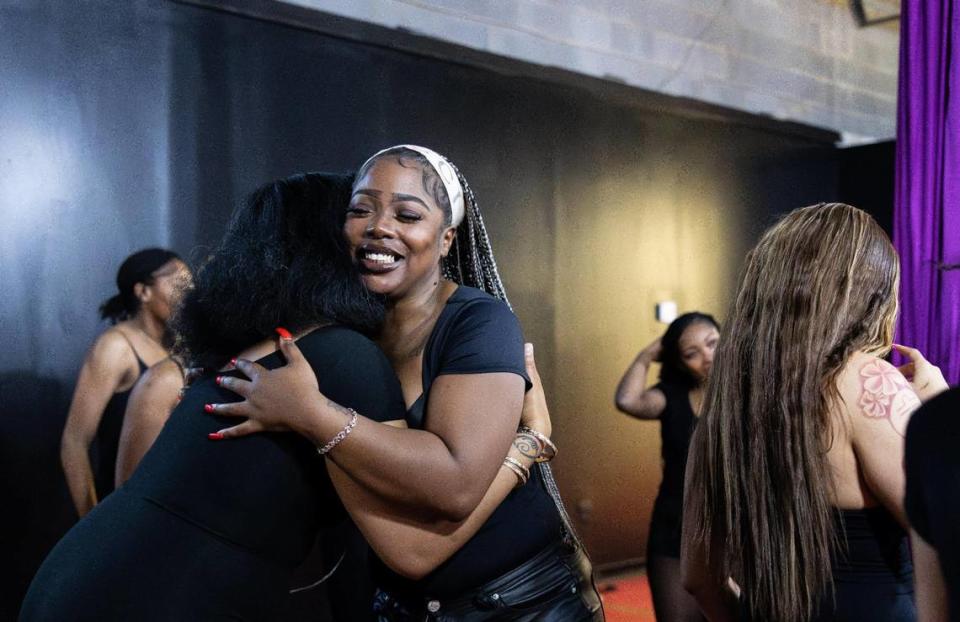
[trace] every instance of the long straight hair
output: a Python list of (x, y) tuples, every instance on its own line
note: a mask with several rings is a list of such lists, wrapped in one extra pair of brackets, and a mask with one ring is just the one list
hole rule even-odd
[(744, 589), (743, 602), (753, 619), (795, 622), (809, 619), (819, 603), (832, 589), (831, 557), (839, 544), (831, 501), (834, 482), (825, 456), (832, 442), (831, 416), (840, 400), (836, 379), (851, 354), (858, 351), (881, 355), (890, 349), (897, 306), (899, 260), (887, 236), (868, 214), (850, 206), (833, 202), (794, 210), (766, 232), (748, 257), (706, 389), (703, 415), (690, 448), (690, 475), (684, 504), (696, 531), (684, 536), (705, 549), (715, 578), (733, 577)]

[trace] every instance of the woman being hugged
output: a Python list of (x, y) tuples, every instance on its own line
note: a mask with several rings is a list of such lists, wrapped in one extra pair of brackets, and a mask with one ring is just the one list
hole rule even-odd
[[(647, 569), (656, 616), (659, 622), (699, 621), (703, 619), (695, 601), (682, 587), (680, 573), (680, 551), (683, 484), (689, 444), (702, 404), (705, 383), (712, 368), (714, 354), (719, 338), (719, 325), (711, 315), (691, 311), (675, 319), (663, 335), (641, 351), (621, 379), (616, 395), (616, 406), (622, 412), (635, 418), (660, 421), (663, 464), (663, 477), (653, 511), (647, 547)], [(659, 384), (645, 389), (648, 367), (654, 361), (662, 363)]]
[(295, 434), (260, 434), (231, 444), (213, 443), (207, 437), (231, 420), (203, 415), (204, 404), (233, 397), (219, 386), (223, 379), (238, 374), (229, 361), (237, 355), (259, 360), (265, 368), (282, 365), (273, 330), (282, 323), (300, 338), (304, 364), (327, 395), (380, 421), (403, 419), (403, 404), (399, 384), (382, 352), (358, 331), (373, 331), (382, 319), (382, 304), (368, 293), (346, 255), (337, 220), (350, 192), (349, 177), (307, 173), (261, 186), (234, 214), (221, 241), (197, 272), (196, 287), (187, 294), (174, 324), (188, 358), (208, 370), (186, 392), (131, 478), (69, 531), (48, 556), (32, 582), (21, 611), (21, 620), (284, 620), (293, 569), (308, 555), (320, 526), (339, 523), (346, 516), (315, 447)]
[(820, 204), (793, 211), (765, 233), (748, 256), (707, 389), (703, 413), (689, 451), (685, 500), (682, 559), (685, 583), (711, 621), (742, 619), (793, 622), (812, 620), (906, 621), (915, 619), (911, 567), (906, 541), (904, 509), (903, 436), (908, 417), (921, 400), (943, 388), (928, 379), (932, 366), (918, 358), (905, 375), (881, 358), (892, 348), (900, 264), (888, 237), (867, 213), (844, 204)]
[[(315, 381), (296, 363), (270, 372), (240, 363), (252, 381), (227, 383), (247, 400), (242, 403), (212, 406), (215, 413), (248, 416), (248, 421), (222, 432), (224, 438), (269, 429), (295, 429), (320, 448), (340, 439), (330, 458), (349, 478), (377, 497), (378, 514), (388, 516), (404, 511), (418, 513), (440, 542), (456, 541), (457, 552), (437, 569), (431, 546), (412, 550), (378, 568), (375, 610), (381, 620), (580, 620), (603, 618), (586, 555), (567, 527), (549, 470), (531, 467), (534, 457), (550, 458), (555, 450), (546, 438), (550, 429), (517, 433), (529, 381), (520, 326), (508, 305), (477, 204), (464, 179), (448, 160), (426, 148), (405, 144), (376, 153), (359, 169), (342, 230), (368, 289), (386, 299), (385, 323), (377, 339), (401, 381), (410, 431), (371, 423), (360, 408), (359, 417), (317, 393)], [(381, 533), (374, 518), (358, 517), (357, 524), (376, 550)], [(490, 494), (504, 483), (500, 496)]]

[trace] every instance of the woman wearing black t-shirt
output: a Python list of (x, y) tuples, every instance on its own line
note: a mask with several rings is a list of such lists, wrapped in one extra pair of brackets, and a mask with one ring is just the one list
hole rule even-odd
[[(535, 456), (550, 457), (552, 447), (532, 433), (516, 433), (530, 379), (526, 374), (521, 330), (506, 301), (479, 212), (469, 187), (448, 160), (425, 148), (405, 145), (378, 152), (359, 169), (343, 228), (354, 261), (360, 268), (366, 287), (386, 298), (386, 320), (378, 341), (401, 380), (410, 430), (398, 430), (346, 412), (335, 400), (316, 397), (316, 380), (298, 360), (292, 341), (282, 344), (294, 363), (271, 372), (239, 362), (252, 381), (229, 380), (226, 385), (248, 399), (242, 403), (212, 406), (215, 413), (249, 417), (247, 422), (221, 432), (225, 438), (271, 429), (295, 429), (319, 446), (348, 435), (329, 456), (378, 510), (356, 522), (376, 550), (380, 538), (394, 539), (404, 526), (380, 524), (382, 517), (413, 509), (429, 524), (421, 543), (379, 569), (376, 611), (381, 620), (580, 620), (603, 619), (587, 558), (567, 526), (548, 469), (531, 468)], [(541, 392), (527, 394), (532, 410), (543, 407)], [(460, 549), (435, 571), (436, 564), (450, 555), (449, 548)]]
[[(663, 477), (652, 515), (647, 548), (647, 571), (658, 622), (695, 622), (703, 619), (696, 601), (683, 589), (680, 573), (680, 552), (683, 486), (688, 448), (703, 397), (703, 387), (712, 367), (714, 353), (719, 339), (719, 326), (713, 316), (692, 311), (676, 318), (662, 336), (641, 351), (621, 379), (616, 396), (616, 407), (626, 414), (641, 419), (658, 419), (661, 425)], [(654, 361), (662, 363), (659, 384), (645, 389), (648, 367)]]

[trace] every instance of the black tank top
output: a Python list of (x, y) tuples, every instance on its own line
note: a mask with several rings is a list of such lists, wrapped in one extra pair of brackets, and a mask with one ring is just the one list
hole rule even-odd
[(119, 442), (124, 416), (130, 395), (137, 381), (147, 369), (147, 365), (142, 361), (133, 345), (127, 336), (120, 332), (129, 345), (136, 358), (138, 366), (138, 373), (137, 378), (128, 390), (114, 393), (104, 409), (96, 434), (97, 444), (97, 467), (95, 471), (95, 484), (98, 500), (102, 500), (114, 490), (115, 478), (115, 473)]
[(841, 538), (841, 549), (835, 552), (832, 564), (833, 592), (822, 597), (819, 613), (811, 622), (838, 622), (868, 620), (875, 622), (912, 622), (916, 617), (913, 583), (913, 569), (906, 533), (885, 508), (879, 506), (874, 508), (836, 511), (835, 524)]
[[(884, 507), (875, 507), (866, 509), (835, 511), (834, 524), (840, 539), (840, 549), (834, 552), (831, 565), (832, 585), (821, 597), (817, 610), (809, 622), (914, 622), (916, 618), (913, 584), (913, 570), (905, 531)], [(738, 618), (739, 622), (758, 622), (743, 608)]]

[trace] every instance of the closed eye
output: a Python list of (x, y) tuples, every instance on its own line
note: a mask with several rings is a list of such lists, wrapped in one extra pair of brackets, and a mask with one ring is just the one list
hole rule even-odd
[(398, 213), (397, 216), (398, 219), (404, 222), (415, 222), (419, 221), (423, 219), (422, 215), (418, 213), (404, 210)]

